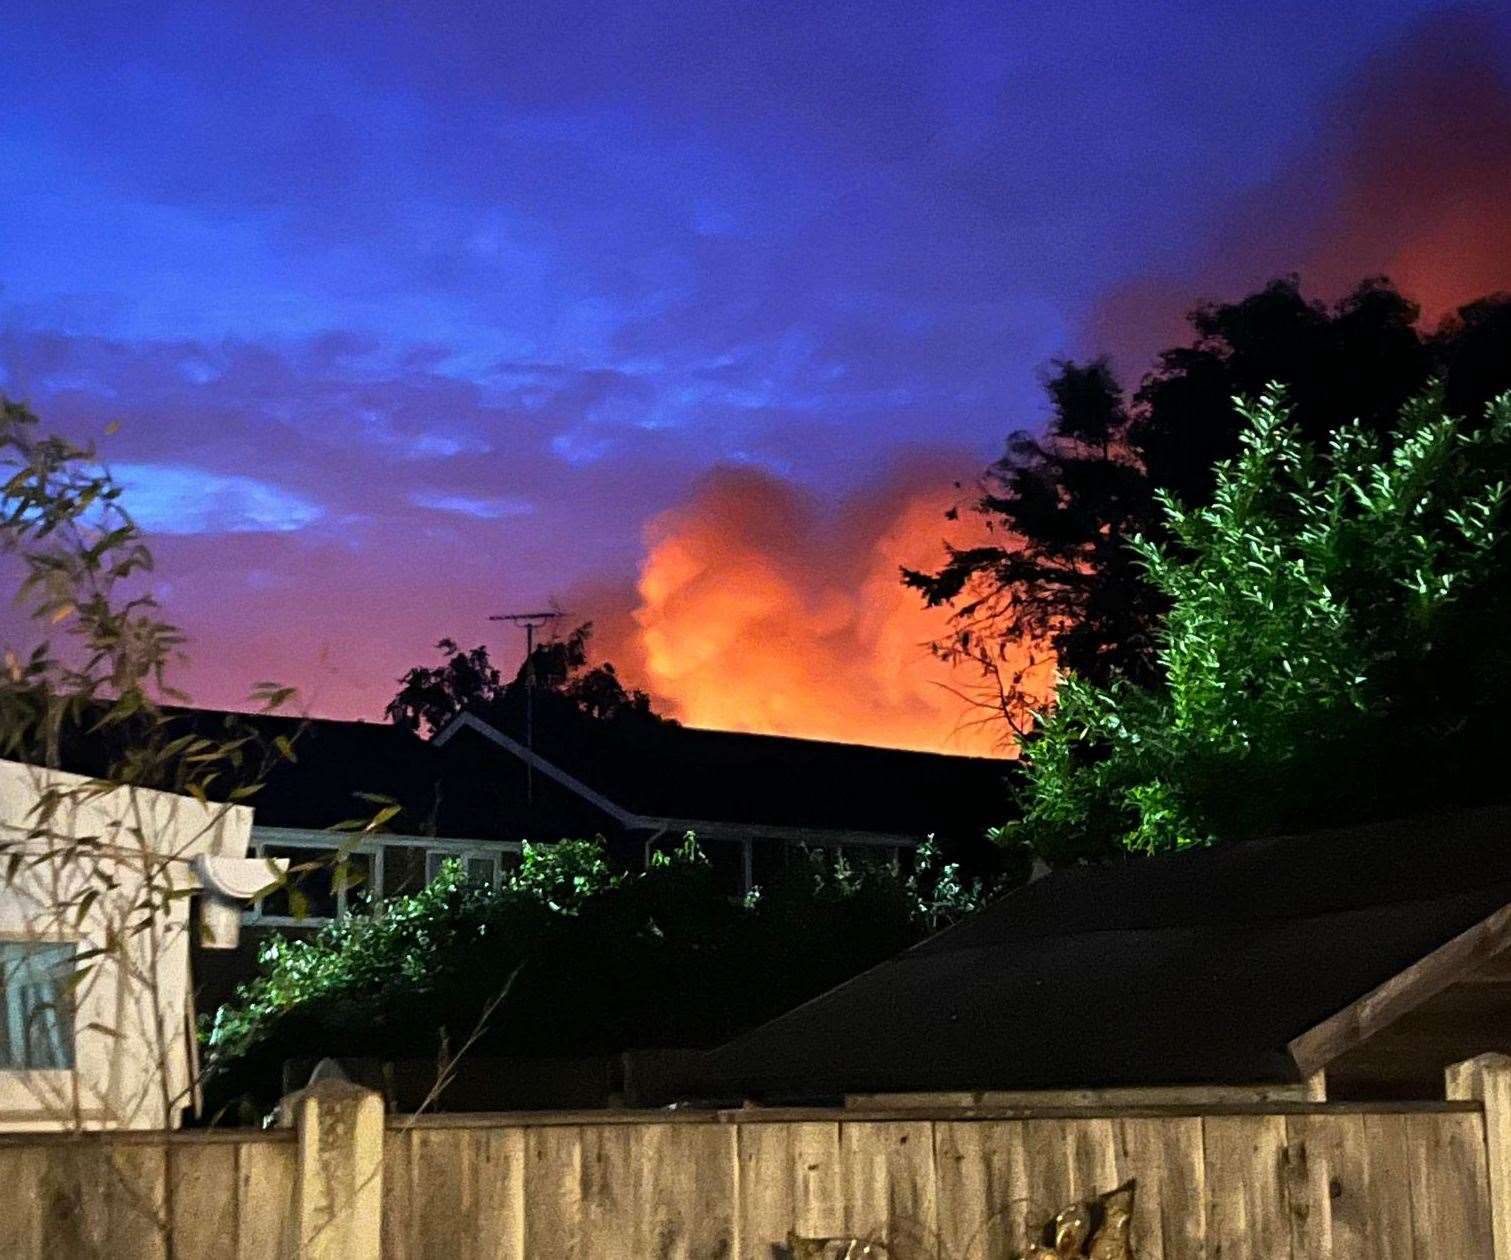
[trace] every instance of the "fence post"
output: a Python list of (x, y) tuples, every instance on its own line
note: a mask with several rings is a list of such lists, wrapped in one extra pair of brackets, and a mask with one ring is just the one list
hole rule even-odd
[(1480, 1101), (1483, 1106), (1495, 1260), (1511, 1260), (1511, 1055), (1488, 1053), (1450, 1066), (1445, 1071), (1446, 1094), (1449, 1099)]
[(383, 1156), (385, 1117), (381, 1095), (347, 1081), (320, 1080), (284, 1099), (279, 1110), (297, 1128), (297, 1160), (293, 1202), (293, 1229), (299, 1260), (380, 1260)]

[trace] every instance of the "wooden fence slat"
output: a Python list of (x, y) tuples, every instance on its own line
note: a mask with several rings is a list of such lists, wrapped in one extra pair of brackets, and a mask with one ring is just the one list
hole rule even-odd
[(1072, 1119), (1064, 1122), (1065, 1138), (1072, 1199), (1086, 1200), (1116, 1188), (1121, 1181), (1117, 1165), (1115, 1127), (1112, 1119)]
[(55, 1148), (43, 1181), (44, 1193), (42, 1255), (75, 1256), (83, 1260), (104, 1256), (108, 1240), (108, 1220), (109, 1200), (107, 1192), (109, 1150), (102, 1145), (76, 1140)]
[(237, 1205), (236, 1260), (280, 1260), (294, 1251), (292, 1200), (295, 1176), (296, 1148), (291, 1144), (251, 1141), (237, 1145)]
[(1470, 1113), (1407, 1117), (1407, 1130), (1414, 1243), (1418, 1257), (1463, 1256), (1478, 1259), (1493, 1256), (1492, 1245), (1483, 1117)]
[(0, 1149), (0, 1255), (25, 1260), (42, 1256), (44, 1194), (44, 1183), (51, 1154), (48, 1148), (39, 1146)]
[(414, 1174), (411, 1162), (412, 1131), (390, 1128), (384, 1132), (384, 1152), (383, 1217), (381, 1233), (381, 1253), (384, 1260), (406, 1260), (412, 1251)]
[(843, 1235), (844, 1221), (840, 1175), (839, 1127), (836, 1122), (793, 1124), (791, 1149), (794, 1192), (794, 1229), (799, 1235), (817, 1237)]
[(524, 1186), (525, 1217), (524, 1230), (526, 1257), (577, 1256), (581, 1251), (581, 1218), (577, 1203), (581, 1180), (581, 1131), (579, 1126), (541, 1126), (528, 1129), (525, 1140), (526, 1166)]
[(1419, 1255), (1415, 1246), (1411, 1203), (1410, 1140), (1406, 1115), (1361, 1115), (1368, 1155), (1368, 1186), (1366, 1207), (1369, 1235), (1374, 1249), (1371, 1254), (1382, 1260), (1438, 1260), (1435, 1255)]
[(776, 1248), (785, 1244), (788, 1233), (796, 1223), (794, 1160), (791, 1127), (786, 1124), (735, 1124), (736, 1150), (736, 1203), (734, 1260), (771, 1260)]
[(524, 1132), (517, 1126), (473, 1131), (476, 1220), (475, 1253), (486, 1260), (525, 1260), (525, 1193), (526, 1161)]
[(691, 1160), (694, 1218), (690, 1238), (691, 1248), (689, 1255), (697, 1260), (724, 1260), (732, 1251), (735, 1228), (734, 1198), (736, 1145), (733, 1126), (671, 1126), (685, 1159)]
[(1202, 1120), (1195, 1116), (1164, 1119), (1122, 1119), (1116, 1122), (1118, 1181), (1137, 1179), (1132, 1237), (1135, 1254), (1142, 1260), (1184, 1260), (1205, 1255), (1205, 1222), (1206, 1196)]
[(1286, 1152), (1286, 1119), (1283, 1115), (1207, 1116), (1203, 1118), (1203, 1142), (1207, 1199), (1206, 1222), (1208, 1254), (1227, 1260), (1283, 1260), (1291, 1255), (1287, 1186), (1283, 1168)]
[(712, 1125), (649, 1124), (641, 1133), (637, 1173), (637, 1246), (633, 1254), (665, 1260), (697, 1260), (728, 1255), (733, 1245), (735, 1215), (733, 1201), (735, 1146), (732, 1126)]
[(935, 1186), (932, 1129), (928, 1121), (842, 1123), (840, 1135), (841, 1183), (844, 1199), (844, 1234), (882, 1244), (888, 1260), (930, 1260), (938, 1255), (937, 1195)]
[(413, 1173), (409, 1251), (406, 1260), (469, 1260), (474, 1255), (473, 1242), (478, 1237), (471, 1132), (416, 1129), (410, 1133), (410, 1163)]
[(1026, 1243), (1025, 1213), (1029, 1194), (1022, 1122), (939, 1121), (935, 1123), (935, 1174), (941, 1255), (947, 1260), (979, 1260), (1011, 1254)]
[(236, 1256), (237, 1204), (238, 1188), (235, 1145), (223, 1143), (206, 1144), (176, 1144), (168, 1149), (168, 1174), (170, 1186), (170, 1215), (174, 1253), (178, 1257), (203, 1256)]
[(581, 1170), (584, 1256), (588, 1260), (616, 1260), (624, 1254), (625, 1240), (634, 1237), (638, 1207), (636, 1131), (621, 1125), (587, 1125), (582, 1128)]
[(1065, 1120), (1027, 1120), (1023, 1126), (1027, 1177), (1024, 1219), (1026, 1225), (1038, 1229), (1074, 1198), (1076, 1175), (1071, 1166), (1071, 1152)]

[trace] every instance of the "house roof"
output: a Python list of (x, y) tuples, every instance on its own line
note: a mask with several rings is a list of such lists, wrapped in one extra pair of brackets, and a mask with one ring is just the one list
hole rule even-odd
[(749, 1094), (812, 1097), (857, 1092), (1030, 1089), (1295, 1081), (1301, 1074), (1288, 1044), (1511, 903), (1511, 811), (1504, 807), (1405, 820), (1345, 831), (1265, 839), (1094, 869), (1059, 871), (1005, 897), (982, 913), (714, 1052), (713, 1066), (720, 1077)]
[[(538, 774), (528, 803), (518, 742), (469, 716), (470, 737), (424, 739), (393, 724), (183, 708), (170, 711), (183, 725), (174, 730), (225, 737), (227, 720), (253, 727), (268, 744), (280, 734), (294, 741), (296, 762), (275, 761), (252, 803), (257, 826), (316, 830), (378, 809), (358, 793), (389, 795), (404, 807), (390, 825), (393, 831), (468, 839), (511, 840), (594, 834), (616, 825), (635, 829), (696, 822), (822, 830), (914, 839), (930, 833), (976, 837), (1002, 814), (1012, 762), (690, 728), (659, 721), (595, 721), (559, 711), (538, 716), (534, 753), (562, 772), (566, 785)], [(77, 728), (64, 742), (68, 767), (100, 774), (121, 742), (122, 727), (92, 734)]]
[[(978, 837), (987, 825), (1002, 821), (1014, 761), (949, 755), (767, 735), (710, 730), (657, 721), (592, 721), (556, 713), (535, 725), (533, 748), (539, 757), (634, 818), (650, 823), (708, 820), (741, 825), (854, 831), (916, 839), (930, 833)], [(475, 719), (471, 729), (485, 739), (497, 728)], [(515, 747), (523, 741), (523, 732), (506, 727), (502, 733)]]
[[(318, 830), (348, 819), (371, 816), (380, 806), (361, 797), (361, 792), (391, 797), (403, 807), (389, 827), (396, 832), (466, 839), (515, 840), (552, 828), (559, 834), (591, 834), (603, 826), (601, 814), (578, 802), (555, 800), (550, 806), (556, 816), (544, 818), (542, 809), (528, 810), (512, 782), (500, 782), (493, 765), (480, 763), (472, 749), (440, 747), (388, 722), (368, 722), (198, 709), (172, 709), (173, 734), (193, 732), (219, 739), (250, 726), (269, 747), (280, 734), (291, 741), (296, 760), (288, 762), (275, 755), (260, 790), (246, 802), (255, 808), (255, 826)], [(64, 739), (66, 766), (93, 774), (102, 773), (121, 747), (122, 727), (98, 732), (77, 729)]]

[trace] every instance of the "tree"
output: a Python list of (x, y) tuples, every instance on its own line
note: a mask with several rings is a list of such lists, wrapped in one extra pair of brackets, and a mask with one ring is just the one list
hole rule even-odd
[(1141, 581), (1137, 558), (1123, 544), (1135, 532), (1159, 538), (1166, 524), (1157, 502), (1161, 490), (1194, 507), (1211, 502), (1215, 465), (1236, 455), (1245, 420), (1232, 400), (1256, 395), (1272, 380), (1285, 385), (1292, 422), (1306, 441), (1323, 442), (1341, 426), (1358, 422), (1368, 432), (1389, 433), (1407, 399), (1438, 375), (1451, 413), (1476, 420), (1491, 397), (1511, 386), (1511, 298), (1500, 296), (1469, 304), (1430, 335), (1417, 331), (1418, 309), (1382, 279), (1367, 280), (1333, 306), (1306, 300), (1293, 276), (1275, 282), (1237, 302), (1206, 305), (1191, 312), (1192, 342), (1166, 351), (1130, 398), (1122, 391), (1106, 361), (1057, 363), (1047, 385), (1052, 415), (1044, 436), (1015, 432), (970, 506), (996, 537), (990, 545), (952, 550), (940, 570), (902, 574), (930, 605), (953, 607), (952, 632), (937, 648), (948, 659), (969, 662), (1000, 682), (999, 667), (1022, 641), (1050, 644), (1062, 671), (1101, 684), (1118, 676), (1140, 685), (1154, 681), (1159, 668), (1152, 630), (1162, 609), (1162, 595)]
[(1323, 446), (1306, 440), (1285, 393), (1274, 387), (1256, 402), (1240, 404), (1239, 454), (1214, 467), (1209, 505), (1188, 505), (1161, 493), (1162, 538), (1134, 538), (1131, 548), (1164, 606), (1155, 637), (1156, 683), (1066, 677), (1055, 709), (1029, 743), (1020, 822), (1006, 829), (1052, 861), (1100, 857), (1123, 850), (1156, 851), (1256, 834), (1354, 822), (1446, 800), (1473, 800), (1503, 790), (1499, 753), (1506, 706), (1511, 700), (1511, 650), (1503, 633), (1511, 607), (1511, 393), (1494, 400), (1476, 425), (1448, 412), (1441, 388), (1410, 401), (1391, 424), (1356, 423), (1336, 430)]
[(536, 703), (547, 717), (556, 707), (597, 720), (656, 719), (646, 692), (625, 688), (611, 662), (589, 666), (588, 645), (592, 632), (592, 622), (580, 624), (567, 636), (543, 640), (507, 683), (491, 661), (485, 645), (464, 652), (453, 639), (443, 639), (436, 645), (446, 659), (436, 667), (416, 666), (400, 678), (400, 689), (385, 709), (385, 716), (404, 729), (436, 731), (466, 709), (509, 727), (518, 720), (533, 673)]
[(1010, 436), (1004, 457), (989, 469), (974, 508), (997, 541), (966, 549), (950, 548), (948, 563), (935, 573), (903, 570), (904, 582), (920, 590), (930, 605), (953, 605), (953, 634), (938, 648), (947, 659), (972, 663), (993, 680), (1005, 714), (1016, 721), (1019, 706), (1014, 679), (1002, 676), (1002, 667), (1020, 643), (1050, 644), (1061, 665), (1101, 677), (1115, 667), (1141, 674), (1150, 654), (1143, 640), (1152, 610), (1125, 545), (1128, 534), (1148, 522), (1153, 504), (1150, 480), (1129, 446), (1130, 413), (1106, 361), (1082, 365), (1062, 361), (1047, 385), (1054, 416), (1043, 438), (1021, 431)]

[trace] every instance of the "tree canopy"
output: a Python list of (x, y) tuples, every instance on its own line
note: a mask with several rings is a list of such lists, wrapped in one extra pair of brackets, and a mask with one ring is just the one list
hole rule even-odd
[(445, 660), (438, 666), (415, 666), (400, 679), (400, 689), (386, 707), (385, 716), (404, 729), (436, 731), (465, 709), (511, 729), (522, 712), (527, 688), (534, 684), (534, 704), (547, 715), (556, 707), (599, 720), (641, 719), (665, 721), (653, 712), (647, 692), (626, 688), (611, 663), (589, 664), (588, 649), (593, 623), (585, 622), (563, 637), (550, 638), (536, 645), (513, 678), (506, 681), (489, 656), (486, 645), (463, 651), (453, 639), (442, 639), (437, 645)]
[(1052, 861), (1102, 857), (1122, 850), (1157, 851), (1211, 841), (1403, 814), (1431, 802), (1481, 799), (1502, 791), (1501, 734), (1511, 691), (1511, 538), (1507, 504), (1511, 472), (1511, 393), (1494, 400), (1475, 424), (1449, 412), (1442, 388), (1411, 400), (1394, 419), (1380, 417), (1339, 428), (1324, 442), (1308, 440), (1297, 407), (1274, 386), (1254, 402), (1239, 402), (1238, 455), (1215, 465), (1205, 506), (1159, 493), (1162, 535), (1131, 539), (1129, 554), (1164, 607), (1152, 635), (1156, 682), (1066, 676), (1055, 708), (1029, 742), (1020, 822), (1004, 829)]
[(1237, 302), (1205, 305), (1190, 313), (1191, 342), (1166, 350), (1130, 396), (1105, 360), (1057, 363), (1046, 384), (1052, 414), (1045, 432), (1015, 431), (968, 508), (984, 519), (993, 537), (987, 545), (953, 549), (938, 571), (903, 571), (929, 604), (954, 607), (953, 631), (939, 647), (944, 654), (1002, 678), (997, 668), (1019, 642), (1049, 643), (1063, 671), (1103, 684), (1116, 677), (1147, 685), (1159, 677), (1155, 629), (1166, 595), (1142, 579), (1141, 558), (1126, 545), (1134, 533), (1163, 538), (1168, 524), (1158, 502), (1162, 490), (1192, 508), (1212, 502), (1215, 465), (1236, 455), (1246, 420), (1233, 399), (1256, 396), (1272, 381), (1285, 386), (1289, 419), (1303, 441), (1324, 443), (1339, 427), (1356, 423), (1367, 433), (1390, 432), (1408, 399), (1439, 378), (1446, 411), (1476, 423), (1489, 399), (1511, 386), (1511, 297), (1497, 295), (1466, 306), (1430, 334), (1417, 329), (1418, 308), (1382, 279), (1367, 280), (1334, 305), (1306, 299), (1294, 277), (1277, 280)]

